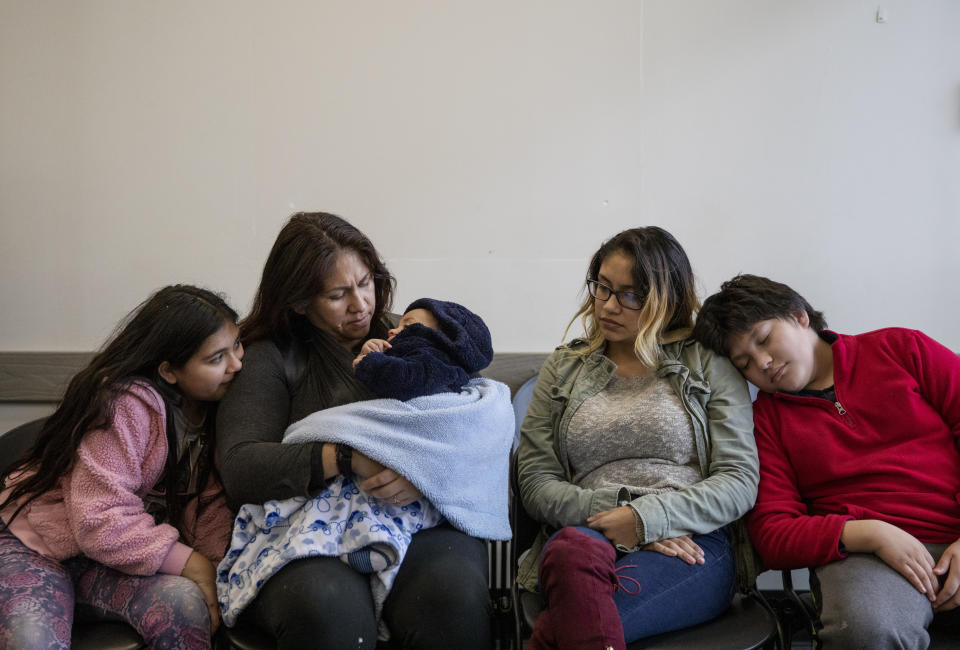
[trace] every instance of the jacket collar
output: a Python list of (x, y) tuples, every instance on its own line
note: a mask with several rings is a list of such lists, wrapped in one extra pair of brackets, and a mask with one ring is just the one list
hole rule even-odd
[[(681, 383), (689, 382), (706, 390), (706, 384), (702, 371), (702, 363), (698, 360), (687, 358), (696, 353), (697, 347), (690, 339), (670, 343), (663, 346), (663, 356), (655, 372), (658, 377), (663, 378), (678, 375)], [(607, 378), (615, 373), (616, 365), (599, 350), (595, 350), (583, 360), (584, 371), (590, 375), (599, 374), (605, 374)]]

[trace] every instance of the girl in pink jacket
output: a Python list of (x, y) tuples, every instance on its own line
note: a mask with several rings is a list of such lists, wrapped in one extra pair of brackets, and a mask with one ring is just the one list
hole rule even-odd
[(241, 366), (243, 351), (238, 338), (237, 315), (217, 294), (191, 286), (177, 285), (160, 289), (128, 317), (102, 351), (72, 380), (59, 407), (44, 424), (35, 446), (1, 476), (0, 506), (0, 648), (69, 648), (75, 604), (85, 604), (117, 616), (135, 628), (151, 648), (208, 648), (219, 621), (215, 584), (215, 567), (228, 543), (232, 519), (212, 463), (213, 408)]

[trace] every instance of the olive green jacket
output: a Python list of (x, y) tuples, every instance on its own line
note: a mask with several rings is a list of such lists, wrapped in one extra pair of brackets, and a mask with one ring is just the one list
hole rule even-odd
[[(757, 496), (758, 460), (753, 433), (752, 407), (746, 383), (730, 362), (689, 339), (663, 346), (663, 357), (655, 373), (671, 383), (692, 421), (702, 480), (681, 490), (644, 495), (629, 502), (642, 522), (643, 537), (639, 545), (676, 536), (708, 533), (738, 520), (752, 507)], [(631, 499), (625, 487), (586, 489), (571, 483), (572, 474), (567, 453), (567, 431), (571, 418), (583, 402), (603, 389), (614, 375), (617, 366), (599, 351), (586, 355), (575, 352), (587, 343), (578, 340), (558, 348), (543, 364), (522, 428), (518, 454), (518, 474), (521, 499), (527, 512), (543, 525), (531, 549), (521, 561), (517, 580), (525, 589), (536, 590), (538, 558), (548, 534), (564, 526), (585, 525), (586, 518)], [(757, 569), (749, 542), (737, 551), (741, 588), (748, 588), (755, 580)], [(739, 523), (731, 537), (735, 544), (747, 540)]]

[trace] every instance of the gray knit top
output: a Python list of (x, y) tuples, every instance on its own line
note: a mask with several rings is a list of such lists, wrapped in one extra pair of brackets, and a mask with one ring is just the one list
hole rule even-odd
[(615, 375), (603, 390), (584, 401), (570, 421), (567, 443), (573, 483), (591, 489), (625, 485), (633, 497), (683, 488), (702, 480), (696, 449), (692, 424), (676, 392), (665, 379), (652, 373), (625, 378)]

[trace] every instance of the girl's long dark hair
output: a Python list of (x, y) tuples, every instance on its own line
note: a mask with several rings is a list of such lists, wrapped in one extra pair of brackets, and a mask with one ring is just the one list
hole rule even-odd
[(146, 381), (158, 388), (165, 401), (169, 450), (166, 494), (168, 514), (180, 512), (181, 506), (177, 500), (177, 491), (172, 489), (171, 464), (177, 453), (175, 435), (171, 441), (173, 415), (169, 407), (179, 396), (174, 387), (162, 381), (156, 371), (164, 360), (175, 368), (182, 368), (209, 336), (215, 333), (227, 322), (236, 323), (238, 315), (220, 296), (210, 291), (189, 285), (172, 285), (159, 290), (140, 305), (119, 323), (113, 335), (85, 368), (72, 378), (57, 409), (45, 422), (33, 447), (0, 476), (0, 484), (16, 473), (26, 472), (31, 474), (19, 478), (0, 506), (0, 510), (24, 497), (29, 500), (55, 487), (62, 476), (72, 468), (77, 449), (84, 436), (91, 430), (106, 428), (112, 424), (112, 403), (115, 396), (136, 381)]
[(372, 322), (377, 323), (391, 307), (395, 281), (370, 240), (359, 230), (341, 217), (323, 212), (301, 212), (293, 215), (281, 230), (268, 256), (250, 313), (241, 324), (241, 338), (245, 345), (261, 339), (271, 339), (282, 349), (286, 349), (295, 341), (309, 338), (312, 328), (304, 315), (296, 314), (295, 306), (307, 303), (323, 290), (326, 279), (335, 265), (340, 251), (350, 250), (356, 253), (373, 274), (376, 301)]

